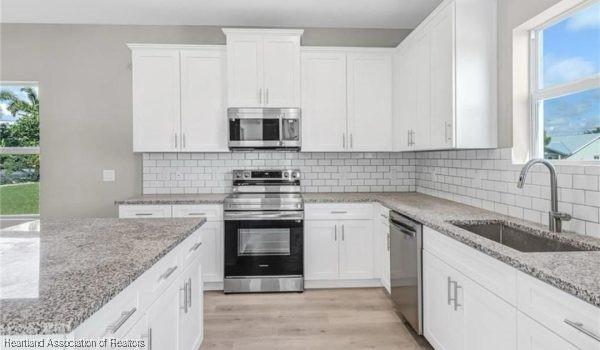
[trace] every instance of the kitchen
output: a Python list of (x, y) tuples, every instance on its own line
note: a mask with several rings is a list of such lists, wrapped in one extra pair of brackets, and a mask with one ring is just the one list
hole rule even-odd
[[(130, 11), (114, 10), (120, 6), (96, 2), (87, 9), (66, 0), (73, 12), (50, 8), (36, 0), (2, 2), (2, 87), (35, 84), (40, 93), (40, 221), (1, 231), (0, 348), (17, 348), (8, 341), (59, 339), (66, 341), (120, 339), (130, 348), (161, 349), (262, 348), (600, 349), (600, 170), (595, 129), (600, 123), (598, 88), (598, 2), (573, 0), (499, 1), (487, 0), (401, 1), (364, 8), (364, 2), (287, 5), (265, 1), (251, 5), (209, 5), (200, 11), (191, 3), (153, 8), (127, 1)], [(576, 116), (576, 123), (559, 124), (551, 110), (554, 102)], [(556, 48), (590, 59), (557, 63)], [(565, 130), (581, 123), (587, 128), (575, 136)]]

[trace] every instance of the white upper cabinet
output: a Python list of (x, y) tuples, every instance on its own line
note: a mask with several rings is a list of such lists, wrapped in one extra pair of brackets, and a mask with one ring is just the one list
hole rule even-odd
[(333, 51), (311, 50), (302, 52), (302, 147), (303, 151), (344, 151), (346, 146), (347, 118), (346, 79), (346, 53), (342, 51)]
[(151, 152), (174, 151), (178, 150), (178, 142), (180, 107), (180, 67), (178, 50), (145, 48), (143, 49), (134, 49), (132, 53), (133, 70), (132, 75), (133, 115), (133, 148), (135, 152)]
[(223, 47), (215, 46), (190, 46), (180, 47), (168, 45), (129, 45), (132, 51), (133, 80), (132, 84), (133, 106), (133, 152), (205, 152), (227, 151), (227, 122), (224, 97), (225, 93), (225, 51)]
[(394, 87), (395, 93), (394, 130), (403, 135), (394, 145), (396, 150), (411, 150), (462, 148), (493, 148), (497, 146), (497, 67), (496, 0), (445, 0), (399, 45), (395, 54), (395, 71)]
[(205, 49), (187, 49), (181, 51), (181, 124), (182, 150), (188, 152), (200, 151), (205, 152), (228, 152), (227, 139), (227, 123), (225, 103), (225, 51), (221, 48)]
[(347, 79), (348, 107), (349, 149), (353, 151), (388, 151), (392, 149), (392, 68), (391, 55), (378, 53), (348, 53)]
[(454, 6), (449, 5), (442, 9), (438, 15), (432, 20), (429, 32), (430, 48), (430, 74), (430, 108), (431, 123), (430, 144), (430, 148), (444, 148), (453, 146), (453, 112), (454, 108), (453, 83), (454, 49), (453, 45), (454, 17)]
[(300, 40), (303, 30), (238, 29), (223, 29), (227, 39), (227, 61), (228, 107), (299, 107), (300, 103)]
[(303, 151), (325, 152), (342, 151), (392, 151), (392, 55), (390, 50), (383, 49), (303, 47), (302, 61)]

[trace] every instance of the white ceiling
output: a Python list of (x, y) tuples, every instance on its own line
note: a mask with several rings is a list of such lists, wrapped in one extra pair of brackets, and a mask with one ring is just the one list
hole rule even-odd
[(414, 28), (442, 0), (1, 0), (0, 21), (4, 23), (67, 23), (92, 24), (182, 25), (256, 26), (291, 27), (367, 28)]

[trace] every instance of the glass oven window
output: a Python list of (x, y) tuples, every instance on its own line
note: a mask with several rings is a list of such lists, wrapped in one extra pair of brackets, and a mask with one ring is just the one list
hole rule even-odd
[(290, 228), (248, 228), (246, 229), (239, 229), (238, 234), (238, 256), (254, 256), (277, 255), (290, 256)]
[(230, 119), (230, 140), (235, 141), (279, 141), (279, 119)]

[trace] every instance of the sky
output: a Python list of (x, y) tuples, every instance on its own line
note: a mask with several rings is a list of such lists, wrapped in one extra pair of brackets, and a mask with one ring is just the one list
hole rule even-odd
[[(569, 17), (543, 30), (542, 35), (541, 49), (543, 60), (540, 84), (540, 89), (574, 81), (597, 74), (600, 69), (600, 2), (575, 13)], [(600, 88), (581, 92), (549, 100), (543, 101), (544, 119), (544, 128), (549, 136), (582, 134), (585, 130), (600, 126)]]

